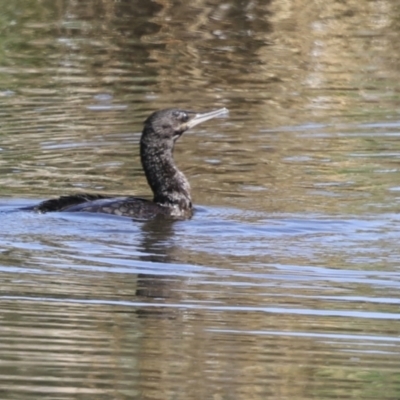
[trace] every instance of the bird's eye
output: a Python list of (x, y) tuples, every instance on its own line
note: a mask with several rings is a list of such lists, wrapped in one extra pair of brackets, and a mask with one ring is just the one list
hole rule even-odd
[(174, 111), (172, 115), (178, 119), (183, 122), (187, 122), (189, 118), (188, 114), (186, 112), (180, 111)]

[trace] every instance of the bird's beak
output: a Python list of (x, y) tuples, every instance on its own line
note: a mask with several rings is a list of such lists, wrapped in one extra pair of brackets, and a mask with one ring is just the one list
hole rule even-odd
[(214, 118), (222, 117), (228, 115), (230, 111), (226, 108), (222, 108), (217, 110), (206, 113), (196, 114), (186, 123), (186, 129), (190, 129), (199, 124)]

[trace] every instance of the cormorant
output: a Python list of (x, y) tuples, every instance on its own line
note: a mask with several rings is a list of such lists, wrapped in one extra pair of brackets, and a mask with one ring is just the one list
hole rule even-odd
[(30, 209), (40, 213), (59, 211), (76, 212), (80, 211), (98, 213), (104, 213), (130, 217), (137, 219), (150, 219), (160, 214), (180, 219), (190, 218), (192, 214), (192, 202), (189, 183), (185, 176), (176, 166), (173, 157), (174, 145), (178, 138), (187, 130), (201, 123), (216, 117), (222, 116), (228, 113), (226, 107), (218, 110), (202, 114), (178, 109), (167, 109), (154, 112), (145, 120), (140, 142), (140, 150), (141, 162), (149, 185), (153, 192), (153, 201), (135, 197), (113, 197), (94, 194), (77, 194), (44, 201)]

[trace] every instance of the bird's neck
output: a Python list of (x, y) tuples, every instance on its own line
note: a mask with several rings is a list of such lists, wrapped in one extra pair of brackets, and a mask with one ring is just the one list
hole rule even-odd
[(141, 153), (141, 161), (148, 183), (152, 190), (154, 195), (154, 202), (164, 206), (176, 209), (177, 213), (183, 212), (191, 210), (192, 206), (190, 190), (190, 185), (183, 173), (176, 167), (173, 157), (173, 148), (163, 148), (160, 144), (148, 143), (142, 140), (140, 149)]

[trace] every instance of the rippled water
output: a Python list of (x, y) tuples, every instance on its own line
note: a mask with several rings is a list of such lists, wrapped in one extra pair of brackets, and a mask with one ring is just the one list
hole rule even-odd
[[(0, 398), (10, 399), (400, 399), (400, 310), (399, 193), (400, 188), (399, 45), (398, 5), (395, 1), (363, 2), (202, 1), (194, 3), (155, 1), (0, 1), (0, 103), (0, 319)], [(203, 111), (228, 106), (231, 117), (211, 121), (185, 134), (176, 146), (176, 160), (191, 182), (196, 211), (192, 220), (135, 222), (126, 218), (80, 213), (35, 214), (18, 210), (46, 198), (78, 192), (151, 196), (140, 167), (138, 147), (142, 122), (152, 110), (173, 106)]]

